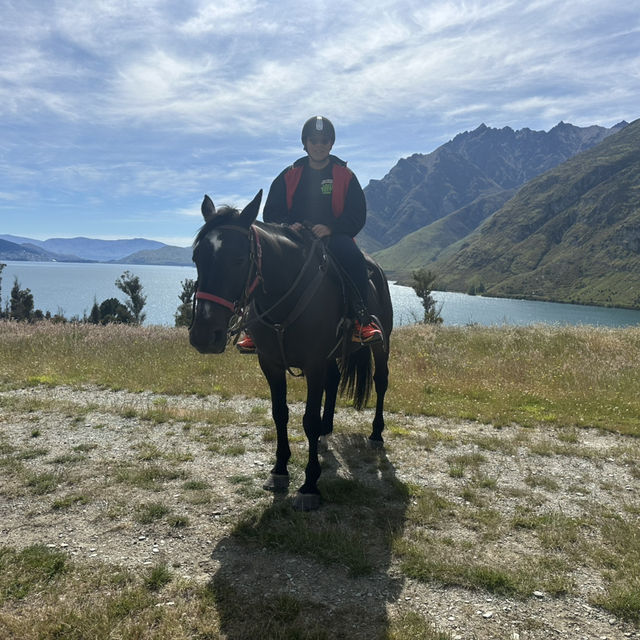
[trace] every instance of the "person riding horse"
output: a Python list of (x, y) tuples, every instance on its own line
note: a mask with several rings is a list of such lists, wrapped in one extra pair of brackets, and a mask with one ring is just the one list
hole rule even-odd
[(376, 389), (375, 409), (368, 441), (374, 448), (384, 446), (384, 399), (388, 387), (390, 338), (393, 327), (393, 309), (385, 272), (372, 260), (367, 258), (370, 311), (384, 333), (384, 339), (361, 348), (352, 342), (352, 332), (346, 329), (337, 335), (336, 328), (351, 323), (345, 321), (344, 285), (334, 276), (335, 268), (329, 262), (323, 241), (314, 237), (310, 244), (301, 241), (301, 234), (287, 225), (256, 221), (262, 196), (262, 191), (241, 211), (228, 207), (216, 209), (211, 198), (205, 196), (201, 208), (204, 222), (193, 244), (193, 260), (197, 269), (197, 283), (194, 298), (193, 321), (189, 329), (189, 343), (202, 354), (219, 354), (224, 352), (232, 335), (242, 326), (249, 328), (257, 346), (258, 361), (270, 389), (271, 413), (276, 429), (276, 461), (263, 487), (270, 491), (289, 491), (288, 465), (291, 455), (288, 432), (287, 373), (305, 378), (307, 392), (302, 425), (308, 444), (308, 456), (303, 482), (292, 502), (293, 509), (310, 510), (320, 508), (321, 496), (318, 481), (321, 475), (320, 444), (332, 433), (338, 393), (351, 402), (356, 410), (366, 407), (371, 390)]
[[(368, 275), (365, 258), (353, 239), (364, 226), (366, 219), (366, 203), (363, 191), (355, 174), (347, 167), (345, 162), (330, 153), (335, 140), (335, 130), (333, 124), (324, 116), (314, 116), (306, 121), (302, 129), (301, 140), (307, 155), (297, 160), (278, 175), (271, 185), (263, 213), (264, 222), (289, 224), (294, 230), (301, 230), (304, 226), (308, 227), (316, 238), (326, 239), (328, 251), (340, 268), (349, 287), (352, 307), (356, 318), (353, 336), (354, 342), (369, 343), (383, 339), (382, 332), (376, 321), (370, 316), (367, 303)], [(237, 349), (244, 353), (255, 353), (255, 344), (248, 333), (237, 344)]]

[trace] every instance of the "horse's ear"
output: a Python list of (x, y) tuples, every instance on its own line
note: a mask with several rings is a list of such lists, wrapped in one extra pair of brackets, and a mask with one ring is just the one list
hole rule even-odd
[(213, 202), (209, 196), (205, 194), (201, 207), (201, 211), (205, 221), (209, 221), (212, 217), (216, 215), (216, 210)]
[(263, 192), (261, 189), (251, 202), (244, 208), (240, 215), (239, 221), (241, 226), (245, 226), (248, 228), (255, 220), (258, 214)]

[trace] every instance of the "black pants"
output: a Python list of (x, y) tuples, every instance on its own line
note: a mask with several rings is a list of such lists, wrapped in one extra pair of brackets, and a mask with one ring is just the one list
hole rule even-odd
[[(329, 251), (342, 269), (350, 279), (355, 289), (361, 300), (361, 304), (366, 308), (367, 304), (368, 276), (366, 262), (364, 256), (354, 241), (350, 236), (343, 234), (332, 234), (329, 238), (327, 246)], [(360, 311), (358, 301), (356, 301), (356, 312)]]

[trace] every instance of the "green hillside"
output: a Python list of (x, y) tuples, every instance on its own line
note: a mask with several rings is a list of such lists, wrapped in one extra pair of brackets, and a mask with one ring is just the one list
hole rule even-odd
[(438, 287), (466, 291), (471, 284), (483, 284), (487, 294), (491, 295), (640, 308), (640, 119), (591, 149), (580, 154), (528, 183), (508, 202), (461, 243), (457, 251), (428, 265), (438, 276)]
[(373, 255), (383, 268), (390, 279), (403, 281), (408, 279), (413, 270), (426, 266), (443, 256), (447, 249), (471, 233), (489, 216), (502, 206), (513, 194), (513, 190), (507, 190), (488, 196), (479, 198), (470, 204), (427, 226), (406, 236), (396, 244)]

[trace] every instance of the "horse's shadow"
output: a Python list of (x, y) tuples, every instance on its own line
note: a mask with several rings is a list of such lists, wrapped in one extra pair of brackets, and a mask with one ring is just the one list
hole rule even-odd
[(396, 477), (395, 471), (384, 450), (371, 448), (365, 437), (352, 435), (332, 436), (331, 449), (323, 454), (323, 474), (319, 484), (324, 503), (317, 512), (301, 513), (293, 510), (287, 497), (276, 494), (268, 507), (254, 508), (246, 512), (232, 533), (219, 542), (212, 555), (219, 567), (207, 587), (218, 611), (222, 635), (228, 639), (259, 638), (343, 638), (348, 639), (385, 637), (390, 624), (387, 612), (388, 604), (397, 601), (403, 586), (403, 578), (390, 572), (394, 540), (403, 532), (409, 498), (407, 489)]

